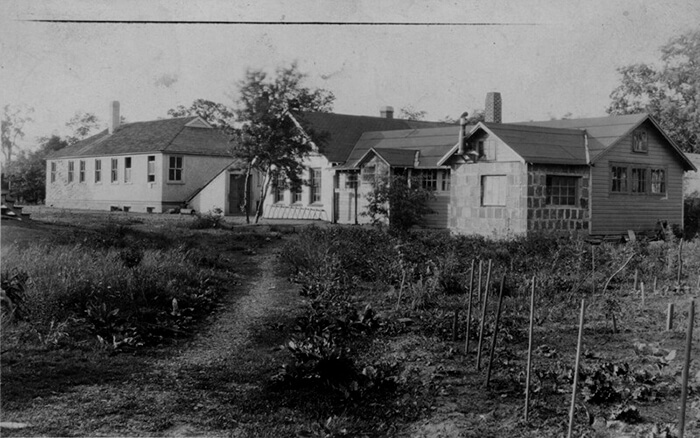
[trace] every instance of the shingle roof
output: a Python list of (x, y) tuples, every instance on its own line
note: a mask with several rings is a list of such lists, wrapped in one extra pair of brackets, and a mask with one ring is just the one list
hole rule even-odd
[(371, 152), (377, 155), (381, 158), (388, 164), (393, 167), (413, 167), (416, 157), (416, 153), (420, 154), (420, 151), (416, 150), (406, 149), (378, 148), (372, 148), (359, 160), (363, 161)]
[[(438, 162), (458, 141), (460, 127), (455, 125), (439, 128), (414, 129), (394, 131), (370, 132), (363, 134), (356, 144), (346, 163), (346, 167), (354, 166), (363, 156), (367, 151), (373, 148), (380, 154), (385, 150), (399, 150), (420, 151), (417, 167), (438, 167)], [(411, 160), (411, 167), (414, 161)]]
[(577, 129), (569, 129), (535, 126), (526, 126), (514, 124), (505, 124), (483, 123), (478, 126), (484, 126), (510, 147), (527, 162), (543, 164), (557, 164), (588, 165), (585, 149), (584, 131)]
[(214, 129), (185, 126), (189, 123), (197, 119), (197, 117), (184, 117), (142, 122), (129, 123), (121, 126), (112, 134), (105, 130), (93, 136), (51, 154), (48, 158), (56, 158), (132, 154), (155, 152), (164, 152), (203, 155), (230, 156), (227, 137)]
[(330, 162), (339, 163), (346, 163), (355, 145), (364, 133), (374, 131), (388, 131), (445, 126), (454, 126), (450, 123), (417, 121), (399, 119), (391, 119), (380, 117), (363, 116), (316, 112), (306, 112), (301, 114), (300, 118), (309, 123), (314, 130), (321, 133), (325, 132), (329, 136), (326, 143), (322, 148), (321, 152)]

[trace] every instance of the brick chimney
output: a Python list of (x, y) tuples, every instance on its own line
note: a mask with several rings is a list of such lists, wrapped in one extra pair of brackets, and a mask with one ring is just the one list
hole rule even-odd
[(110, 107), (110, 117), (108, 125), (108, 130), (110, 134), (114, 133), (119, 127), (120, 123), (120, 105), (118, 101), (112, 101)]
[(485, 122), (490, 123), (502, 123), (502, 107), (501, 94), (498, 92), (489, 92), (486, 97), (485, 108)]
[(394, 110), (392, 106), (385, 106), (380, 109), (380, 114), (382, 118), (393, 119)]

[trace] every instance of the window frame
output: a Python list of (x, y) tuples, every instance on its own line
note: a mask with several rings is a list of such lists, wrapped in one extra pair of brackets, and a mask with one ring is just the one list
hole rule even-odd
[(124, 160), (124, 183), (128, 183), (127, 184), (132, 182), (132, 157), (125, 157)]
[(358, 172), (348, 172), (346, 173), (345, 184), (345, 189), (356, 189), (359, 187), (359, 183)]
[(71, 184), (74, 180), (75, 167), (75, 163), (73, 160), (69, 160), (68, 163), (67, 182)]
[[(284, 180), (282, 175), (277, 175), (272, 185), (273, 203), (277, 203), (284, 202)], [(279, 183), (282, 182), (282, 184)]]
[(632, 137), (632, 152), (637, 153), (648, 154), (649, 146), (649, 134), (645, 128), (639, 128), (633, 132)]
[(451, 190), (451, 171), (448, 169), (443, 169), (440, 173), (440, 187), (442, 192), (450, 192)]
[(648, 167), (644, 166), (634, 165), (630, 165), (630, 177), (631, 182), (630, 187), (630, 193), (634, 195), (645, 195), (649, 193), (647, 174)]
[[(552, 207), (579, 207), (579, 189), (581, 176), (568, 174), (558, 174), (547, 174), (545, 181), (545, 205)], [(555, 179), (558, 181), (566, 181), (574, 183), (570, 185), (558, 185), (555, 187), (553, 183)], [(569, 193), (562, 194), (562, 189), (569, 190), (573, 189), (573, 196)], [(574, 203), (565, 202), (561, 202), (562, 199), (572, 199)], [(554, 193), (554, 188), (558, 189), (558, 193)]]
[(53, 162), (50, 162), (50, 181), (51, 183), (55, 183), (56, 182), (57, 168), (57, 164), (55, 161), (51, 161)]
[[(667, 183), (668, 185), (667, 176), (667, 169), (660, 167), (651, 167), (650, 169), (649, 188), (650, 186), (649, 195), (658, 196), (667, 196)], [(661, 181), (654, 182), (654, 173), (660, 174), (662, 177)], [(654, 188), (655, 184), (660, 184), (661, 188), (661, 191), (655, 191)]]
[(94, 162), (95, 167), (94, 172), (94, 180), (95, 184), (99, 184), (103, 181), (101, 179), (101, 175), (102, 165), (101, 167), (102, 160), (100, 159), (95, 159)]
[[(487, 175), (481, 175), (480, 182), (480, 191), (481, 189), (480, 198), (480, 205), (483, 207), (505, 207), (507, 204), (507, 176), (504, 174), (491, 174)], [(486, 196), (487, 192), (486, 181), (489, 180), (495, 180), (497, 177), (500, 182), (501, 180), (503, 185), (502, 189), (502, 193), (499, 192), (496, 201), (501, 201), (501, 195), (502, 197), (502, 203), (486, 203)], [(495, 193), (493, 190), (491, 193)]]
[[(621, 163), (611, 163), (609, 169), (609, 193), (614, 194), (627, 194), (629, 191), (629, 165)], [(621, 173), (616, 177), (616, 169), (623, 170), (625, 174)]]
[[(668, 170), (666, 166), (656, 166), (652, 164), (615, 162), (611, 162), (609, 168), (609, 194), (614, 195), (642, 196), (653, 197), (666, 197), (668, 193)], [(624, 190), (612, 190), (615, 188), (614, 181), (614, 168), (625, 169), (627, 177), (627, 184)], [(662, 172), (663, 180), (656, 182), (653, 181), (653, 175), (658, 172)], [(658, 187), (659, 183), (663, 189), (663, 193), (654, 191), (655, 183)], [(641, 179), (639, 178), (640, 170), (642, 175)], [(639, 190), (643, 187), (643, 191)]]
[(420, 183), (422, 189), (433, 192), (437, 191), (438, 185), (438, 169), (422, 169), (418, 171), (418, 175)]
[(79, 160), (78, 178), (78, 182), (81, 183), (85, 183), (86, 181), (86, 164), (85, 160)]
[(156, 174), (155, 155), (151, 155), (147, 156), (147, 182), (150, 183), (155, 183), (156, 181)]
[(168, 161), (169, 164), (168, 169), (168, 183), (184, 183), (184, 156), (180, 155), (170, 155)]
[(318, 205), (322, 204), (322, 170), (319, 168), (309, 168), (310, 173), (309, 184), (310, 188), (309, 193), (309, 203)]

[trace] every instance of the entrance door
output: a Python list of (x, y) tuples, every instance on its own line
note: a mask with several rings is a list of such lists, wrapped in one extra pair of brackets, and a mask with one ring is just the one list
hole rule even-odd
[[(245, 174), (230, 174), (228, 201), (229, 209), (228, 214), (233, 215), (244, 215), (245, 213), (242, 207), (245, 201)], [(250, 197), (249, 202), (250, 204)]]

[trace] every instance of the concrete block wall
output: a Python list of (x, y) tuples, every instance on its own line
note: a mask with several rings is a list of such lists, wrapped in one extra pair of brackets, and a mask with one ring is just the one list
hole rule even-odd
[[(451, 202), (448, 209), (449, 227), (452, 232), (459, 234), (478, 234), (498, 238), (502, 238), (527, 233), (526, 203), (527, 185), (527, 171), (526, 164), (521, 162), (483, 162), (479, 163), (456, 165), (452, 172)], [(507, 184), (506, 191), (506, 201), (504, 206), (481, 206), (482, 185), (482, 177), (489, 175), (505, 175)]]
[[(588, 166), (529, 165), (527, 173), (527, 231), (588, 231), (590, 216), (590, 175)], [(563, 176), (578, 176), (577, 201), (576, 206), (560, 206), (547, 204), (547, 190), (546, 181), (548, 175)]]

